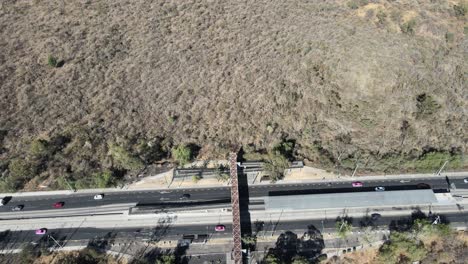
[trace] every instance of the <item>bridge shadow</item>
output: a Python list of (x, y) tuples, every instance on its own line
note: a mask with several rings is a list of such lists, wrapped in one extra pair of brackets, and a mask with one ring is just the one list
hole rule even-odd
[[(249, 192), (247, 175), (240, 170), (238, 174), (239, 199), (240, 218), (241, 224), (241, 237), (253, 237), (256, 236), (252, 234), (252, 224), (251, 217), (249, 211), (249, 201), (250, 197)], [(255, 250), (255, 244), (247, 244), (243, 243), (243, 248), (247, 247), (251, 250)], [(244, 258), (247, 256), (244, 253)], [(246, 260), (244, 259), (244, 264)]]

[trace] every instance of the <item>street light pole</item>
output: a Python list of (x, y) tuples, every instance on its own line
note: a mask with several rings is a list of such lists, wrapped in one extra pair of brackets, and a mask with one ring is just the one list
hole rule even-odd
[(354, 177), (359, 165), (359, 163), (357, 163), (355, 168), (351, 177)]
[(282, 210), (280, 214), (277, 222), (275, 223), (277, 224), (274, 224), (272, 232), (272, 236), (271, 234), (272, 238), (276, 230), (278, 223), (279, 225), (280, 219), (284, 210)]
[(76, 192), (76, 191), (71, 185), (65, 177), (64, 178), (64, 179), (66, 183), (72, 192)]
[(51, 235), (49, 235), (49, 239), (50, 238), (61, 248), (63, 248), (63, 246), (58, 243), (55, 238)]
[(443, 165), (441, 167), (437, 173), (437, 174), (439, 177), (441, 173), (445, 166), (447, 165), (448, 161), (445, 161)]

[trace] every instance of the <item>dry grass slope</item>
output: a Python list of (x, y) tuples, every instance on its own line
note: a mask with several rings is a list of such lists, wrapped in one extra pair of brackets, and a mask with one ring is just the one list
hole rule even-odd
[(269, 148), (283, 138), (296, 139), (296, 154), (318, 164), (324, 157), (333, 160), (369, 155), (378, 159), (394, 153), (409, 153), (416, 157), (426, 150), (437, 150), (466, 153), (468, 143), (467, 38), (466, 1), (387, 1), (383, 0), (363, 1), (307, 1), (257, 0), (253, 1), (199, 0), (146, 1), (142, 0), (24, 1), (0, 1), (0, 116), (2, 168), (6, 169), (9, 159), (24, 155), (23, 150), (35, 139), (52, 137), (74, 129), (98, 131), (103, 138), (92, 144), (92, 148), (102, 149), (98, 163), (107, 164), (106, 147), (120, 137), (152, 139), (160, 136), (175, 144), (194, 143), (203, 147), (201, 155), (216, 150), (219, 154), (232, 143), (253, 144), (258, 148)]

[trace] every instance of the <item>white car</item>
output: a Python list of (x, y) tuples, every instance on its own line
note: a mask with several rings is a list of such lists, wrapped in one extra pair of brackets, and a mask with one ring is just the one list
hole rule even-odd
[(104, 195), (102, 194), (98, 194), (94, 196), (94, 200), (102, 200), (104, 197)]
[(375, 187), (375, 191), (385, 191), (385, 187)]
[(468, 178), (464, 178), (464, 183), (468, 183)]

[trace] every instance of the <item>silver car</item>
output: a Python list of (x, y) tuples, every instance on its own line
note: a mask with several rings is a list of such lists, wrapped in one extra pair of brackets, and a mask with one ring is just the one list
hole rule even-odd
[(375, 191), (385, 191), (385, 187), (379, 186), (381, 187), (375, 187)]

